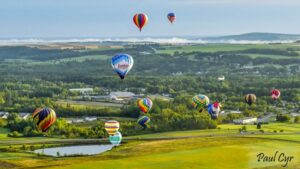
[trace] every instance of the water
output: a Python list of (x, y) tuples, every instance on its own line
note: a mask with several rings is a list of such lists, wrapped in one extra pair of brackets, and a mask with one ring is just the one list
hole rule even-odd
[(94, 155), (99, 154), (110, 150), (115, 146), (113, 145), (81, 145), (77, 146), (73, 146), (59, 147), (40, 149), (36, 150), (33, 152), (36, 153), (48, 155), (56, 157), (61, 156), (80, 155)]

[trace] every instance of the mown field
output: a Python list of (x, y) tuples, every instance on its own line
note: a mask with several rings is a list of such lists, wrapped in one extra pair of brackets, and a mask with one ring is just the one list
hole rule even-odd
[[(232, 168), (242, 169), (255, 168), (279, 168), (284, 164), (279, 162), (271, 163), (267, 163), (257, 162), (257, 154), (262, 153), (271, 155), (278, 151), (286, 154), (295, 158), (284, 168), (298, 169), (300, 162), (300, 124), (278, 123), (266, 125), (261, 126), (266, 132), (270, 131), (270, 133), (259, 133), (254, 125), (247, 125), (248, 134), (240, 134), (237, 129), (242, 127), (237, 125), (219, 125), (220, 129), (208, 130), (181, 131), (142, 135), (133, 137), (124, 138), (124, 143), (110, 151), (100, 155), (85, 157), (73, 157), (56, 158), (40, 156), (28, 153), (0, 152), (0, 163), (2, 168), (56, 168), (73, 169), (94, 168), (113, 169), (144, 168), (148, 169), (157, 168), (207, 168), (211, 169)], [(15, 147), (23, 143), (31, 144), (37, 144), (42, 141), (43, 143), (59, 141), (63, 140), (52, 138), (26, 138), (28, 139), (21, 138)], [(0, 140), (2, 147), (11, 140), (15, 140), (6, 138)], [(273, 130), (285, 130), (281, 133), (274, 133)]]

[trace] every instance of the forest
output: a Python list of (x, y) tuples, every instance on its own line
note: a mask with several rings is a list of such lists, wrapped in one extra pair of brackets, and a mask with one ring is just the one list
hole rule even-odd
[[(272, 113), (277, 114), (280, 120), (287, 118), (291, 121), (290, 113), (298, 113), (300, 105), (300, 80), (299, 75), (300, 69), (299, 44), (231, 45), (229, 50), (227, 44), (197, 45), (186, 46), (178, 45), (140, 44), (128, 44), (118, 48), (93, 49), (45, 49), (38, 46), (18, 46), (0, 47), (0, 73), (0, 111), (10, 113), (9, 118), (0, 120), (0, 126), (10, 129), (9, 137), (18, 137), (40, 136), (45, 135), (37, 131), (31, 118), (25, 119), (20, 119), (17, 113), (26, 112), (32, 113), (37, 107), (51, 107), (57, 112), (58, 120), (52, 128), (45, 134), (49, 137), (58, 136), (64, 138), (102, 138), (107, 136), (104, 129), (104, 121), (108, 119), (120, 118), (122, 132), (124, 136), (167, 131), (198, 129), (216, 129), (219, 124), (230, 123), (235, 119), (246, 117), (262, 117)], [(172, 100), (154, 99), (154, 105), (148, 115), (151, 119), (150, 127), (144, 131), (137, 125), (136, 120), (141, 114), (135, 100), (131, 100), (119, 108), (104, 106), (78, 106), (70, 104), (63, 105), (58, 103), (59, 100), (82, 100), (82, 94), (70, 91), (71, 88), (84, 88), (89, 87), (94, 89), (93, 95), (104, 95), (112, 91), (126, 91), (145, 95), (166, 94), (171, 96)], [(223, 105), (222, 110), (227, 111), (241, 111), (241, 114), (229, 114), (222, 116), (217, 120), (212, 120), (206, 112), (199, 113), (191, 105), (191, 98), (197, 94), (205, 94), (210, 98), (211, 102), (218, 101)], [(135, 65), (125, 80), (119, 79), (112, 69), (110, 63), (110, 58), (116, 54), (125, 52), (133, 56)], [(79, 125), (67, 123), (66, 119), (79, 117), (94, 116), (98, 118), (97, 122)], [(258, 99), (256, 104), (249, 106), (244, 103), (244, 96), (249, 93), (255, 93)], [(283, 94), (280, 100), (274, 102), (270, 96), (270, 91), (275, 88), (280, 89)], [(218, 81), (218, 76), (226, 76), (225, 81)], [(214, 46), (218, 46), (218, 50), (211, 50)]]

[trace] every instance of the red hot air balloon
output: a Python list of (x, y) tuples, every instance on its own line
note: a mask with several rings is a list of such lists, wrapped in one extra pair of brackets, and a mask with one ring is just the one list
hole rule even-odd
[(147, 15), (141, 13), (139, 14), (134, 15), (133, 20), (136, 26), (139, 28), (140, 32), (141, 32), (143, 27), (147, 24), (148, 20), (148, 19)]
[(279, 98), (281, 94), (281, 92), (277, 89), (275, 89), (271, 91), (271, 95), (272, 99), (276, 100), (279, 99)]

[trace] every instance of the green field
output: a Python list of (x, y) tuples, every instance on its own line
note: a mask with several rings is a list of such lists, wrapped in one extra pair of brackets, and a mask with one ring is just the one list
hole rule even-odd
[[(150, 134), (124, 138), (125, 142), (121, 146), (100, 155), (74, 158), (68, 157), (61, 158), (41, 157), (28, 153), (0, 152), (0, 163), (3, 168), (33, 168), (37, 167), (70, 169), (99, 168), (99, 166), (104, 169), (125, 169), (132, 168), (136, 169), (141, 168), (149, 169), (156, 168), (201, 168), (218, 169), (229, 168), (236, 169), (273, 168), (280, 167), (284, 164), (279, 162), (271, 163), (267, 163), (257, 162), (257, 154), (262, 153), (273, 155), (276, 151), (295, 157), (285, 168), (298, 169), (300, 162), (300, 124), (276, 123), (261, 126), (266, 132), (270, 130), (270, 133), (253, 133), (258, 131), (255, 125), (251, 125), (247, 126), (248, 134), (239, 134), (237, 129), (243, 127), (239, 125), (219, 125), (220, 129), (208, 130), (204, 130), (182, 131)], [(40, 144), (40, 142), (65, 142), (69, 139), (64, 140), (52, 138), (29, 138), (23, 139), (10, 139), (10, 141), (15, 141), (17, 146), (24, 143), (29, 144)], [(5, 146), (5, 141), (7, 146), (12, 143), (7, 139), (0, 139), (1, 147)], [(284, 130), (284, 133), (271, 133), (275, 130)], [(1, 133), (5, 132), (2, 128)], [(69, 141), (75, 141), (75, 139)]]

